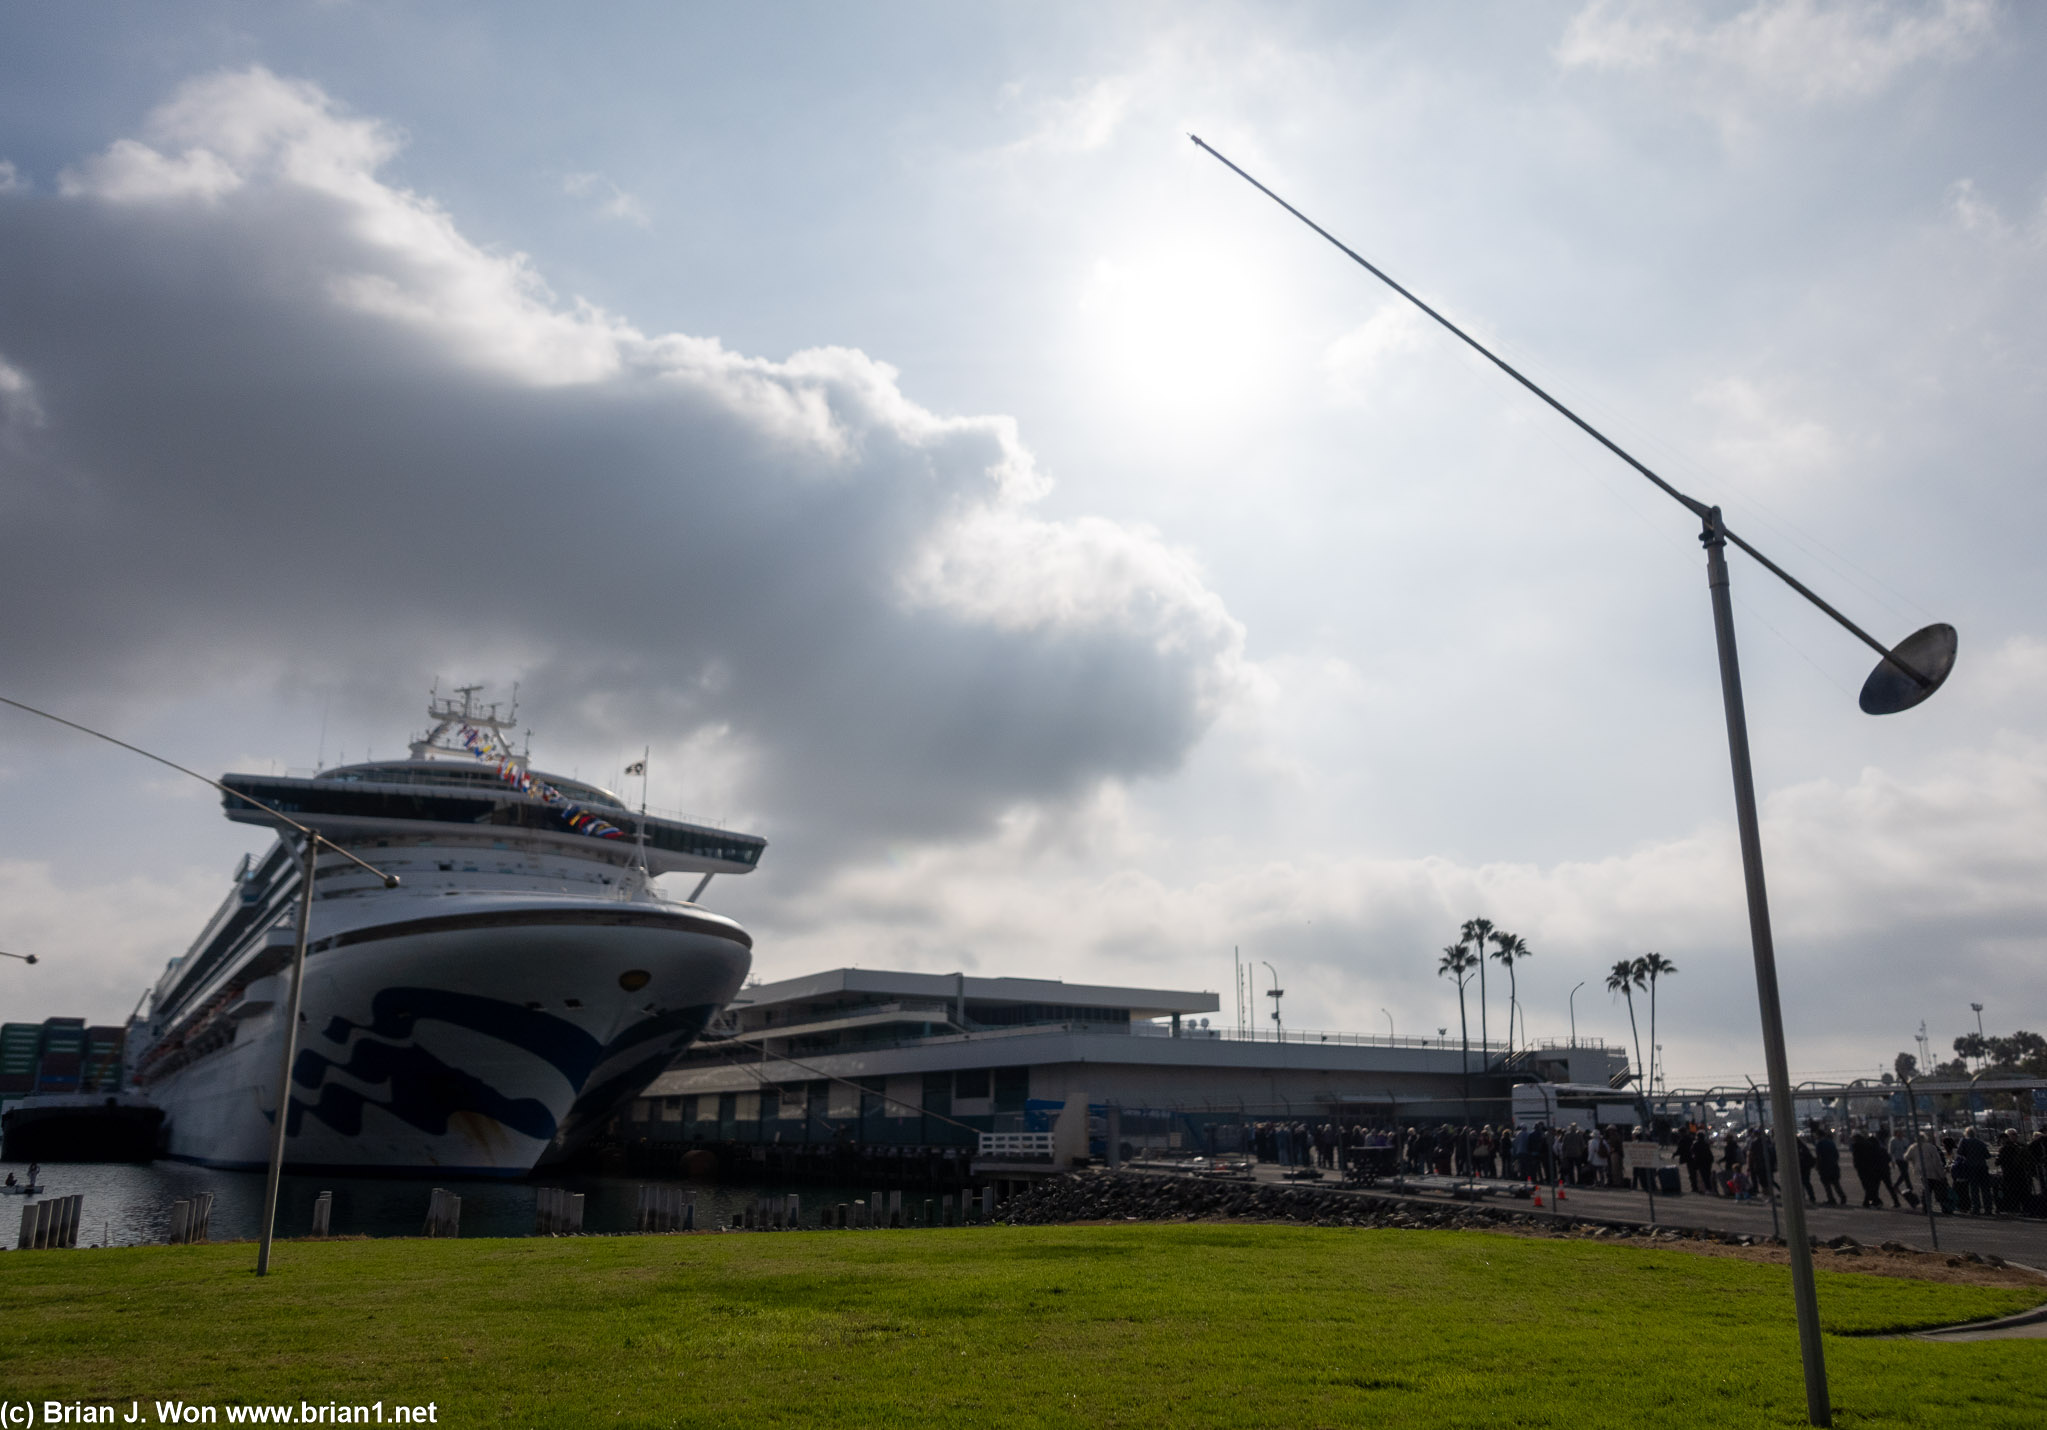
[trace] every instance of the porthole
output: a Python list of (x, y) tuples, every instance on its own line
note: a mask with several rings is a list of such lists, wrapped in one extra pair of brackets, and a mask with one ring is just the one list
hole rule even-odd
[(623, 990), (633, 992), (645, 987), (651, 980), (651, 975), (648, 971), (635, 969), (626, 971), (619, 976), (618, 983)]

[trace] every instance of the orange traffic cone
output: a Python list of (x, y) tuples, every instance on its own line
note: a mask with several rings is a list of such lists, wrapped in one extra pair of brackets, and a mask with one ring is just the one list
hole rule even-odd
[(1538, 1189), (1532, 1197), (1532, 1206), (1539, 1208), (1543, 1206), (1543, 1200)]

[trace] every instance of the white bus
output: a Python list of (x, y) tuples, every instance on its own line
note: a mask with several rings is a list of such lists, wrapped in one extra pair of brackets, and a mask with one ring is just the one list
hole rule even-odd
[(1616, 1124), (1630, 1129), (1643, 1121), (1641, 1103), (1630, 1097), (1627, 1091), (1601, 1085), (1533, 1082), (1517, 1084), (1512, 1089), (1512, 1109), (1516, 1128), (1530, 1128), (1540, 1122), (1553, 1129), (1566, 1128), (1575, 1122), (1582, 1129)]

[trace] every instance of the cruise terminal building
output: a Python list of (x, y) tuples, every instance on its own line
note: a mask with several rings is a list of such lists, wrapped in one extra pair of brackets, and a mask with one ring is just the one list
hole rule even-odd
[(1228, 1144), (1247, 1121), (1335, 1119), (1381, 1125), (1463, 1118), (1506, 1120), (1512, 1081), (1608, 1083), (1627, 1069), (1625, 1054), (1596, 1040), (1520, 1050), (1470, 1048), (1469, 1069), (1458, 1041), (1370, 1034), (1218, 1028), (1216, 993), (1074, 984), (1051, 980), (842, 968), (742, 989), (719, 1020), (630, 1106), (613, 1131), (627, 1145), (832, 1146), (967, 1148), (979, 1132), (1041, 1131), (1071, 1097), (1118, 1110), (1125, 1140), (1187, 1150)]

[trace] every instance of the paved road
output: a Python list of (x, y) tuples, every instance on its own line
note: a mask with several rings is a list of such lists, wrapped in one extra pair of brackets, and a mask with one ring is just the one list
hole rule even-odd
[[(2047, 1271), (2047, 1221), (2017, 1217), (1936, 1216), (1938, 1249), (1944, 1252), (1975, 1251)], [(1824, 1241), (1844, 1233), (1869, 1246), (1889, 1239), (1923, 1251), (1935, 1248), (1924, 1211), (1827, 1207), (1807, 1208), (1808, 1232)], [(1766, 1237), (1773, 1235), (1772, 1209), (1766, 1199), (1742, 1204), (1726, 1198), (1687, 1194), (1676, 1198), (1656, 1197), (1654, 1221), (1659, 1225), (1699, 1227)], [(1647, 1223), (1650, 1219), (1648, 1198), (1641, 1192), (1590, 1188), (1566, 1189), (1562, 1208), (1551, 1208), (1549, 1190), (1544, 1188), (1542, 1210), (1570, 1218)], [(1481, 1204), (1532, 1210), (1527, 1202), (1508, 1195), (1515, 1183), (1480, 1179), (1478, 1185), (1495, 1189)], [(1260, 1163), (1255, 1174), (1260, 1182), (1284, 1182), (1281, 1167)], [(1447, 1200), (1442, 1193), (1420, 1192), (1413, 1199), (1437, 1203)], [(1335, 1173), (1326, 1173), (1321, 1187), (1340, 1187)], [(1387, 1195), (1390, 1188), (1384, 1183), (1373, 1194)]]

